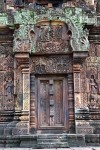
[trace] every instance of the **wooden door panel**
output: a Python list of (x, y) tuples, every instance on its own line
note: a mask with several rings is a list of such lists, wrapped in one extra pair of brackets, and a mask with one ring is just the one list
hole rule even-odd
[(40, 80), (39, 87), (38, 95), (39, 99), (39, 116), (40, 126), (48, 126), (49, 124), (49, 118), (48, 120), (49, 116), (49, 81), (47, 80)]
[(55, 120), (54, 118), (55, 122), (55, 125), (58, 125), (56, 124), (60, 125), (64, 125), (63, 122), (64, 122), (63, 117), (63, 81), (61, 80), (55, 80), (54, 83), (54, 93), (55, 107)]
[(41, 128), (45, 127), (47, 128), (60, 127), (64, 127), (66, 119), (65, 111), (66, 107), (65, 107), (66, 105), (65, 101), (68, 101), (64, 99), (66, 98), (64, 97), (68, 98), (64, 95), (66, 94), (65, 89), (66, 91), (65, 84), (65, 79), (63, 77), (59, 77), (55, 78), (56, 77), (49, 78), (51, 77), (47, 77), (45, 78), (38, 78), (38, 124), (39, 126), (37, 127)]

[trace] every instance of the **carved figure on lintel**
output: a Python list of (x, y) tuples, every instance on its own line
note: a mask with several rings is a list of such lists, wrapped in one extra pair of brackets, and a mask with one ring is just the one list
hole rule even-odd
[(98, 85), (94, 77), (94, 75), (91, 75), (90, 84), (90, 93), (93, 94), (97, 94), (98, 92)]

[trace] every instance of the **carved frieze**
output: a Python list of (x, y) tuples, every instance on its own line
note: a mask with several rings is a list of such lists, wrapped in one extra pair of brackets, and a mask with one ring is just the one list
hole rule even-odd
[(31, 72), (36, 74), (40, 74), (55, 73), (65, 73), (72, 72), (72, 58), (69, 56), (52, 56), (44, 57), (40, 56), (42, 57), (31, 57)]
[(14, 60), (12, 54), (13, 48), (12, 50), (12, 45), (8, 44), (10, 45), (5, 44), (1, 44), (0, 47), (0, 90), (1, 88), (0, 93), (0, 109), (3, 110), (13, 110), (14, 108), (14, 100), (13, 96), (14, 92), (14, 82), (13, 84), (14, 78), (13, 73), (14, 65), (13, 67)]
[(4, 75), (4, 93), (5, 91), (4, 96), (5, 94), (4, 109), (7, 110), (13, 110), (14, 108), (14, 96), (13, 98), (14, 90), (14, 85), (13, 81), (14, 83), (13, 68), (14, 68), (13, 65), (13, 61), (14, 61), (12, 56), (9, 55), (9, 56), (5, 58), (4, 63), (5, 74)]
[[(99, 62), (99, 45), (97, 44), (91, 43), (89, 53), (89, 55), (83, 65), (81, 71), (81, 87), (82, 85), (81, 92), (81, 99), (83, 103), (83, 107), (88, 108), (90, 112), (100, 112), (100, 74), (99, 67), (100, 69)], [(95, 118), (95, 117), (93, 117), (92, 118), (92, 114), (90, 115), (91, 119)], [(95, 114), (93, 114), (93, 116), (95, 116)], [(84, 99), (85, 96), (85, 101)], [(97, 118), (98, 118), (97, 116), (96, 119)]]

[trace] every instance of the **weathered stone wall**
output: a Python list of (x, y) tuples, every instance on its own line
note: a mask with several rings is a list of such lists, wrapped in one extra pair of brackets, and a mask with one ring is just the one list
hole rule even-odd
[(90, 39), (90, 46), (88, 56), (84, 62), (82, 63), (80, 71), (80, 98), (78, 102), (76, 103), (76, 107), (77, 109), (76, 114), (80, 114), (78, 115), (76, 115), (77, 120), (78, 120), (76, 124), (77, 124), (78, 128), (77, 132), (80, 133), (88, 133), (86, 132), (93, 133), (99, 133), (100, 131), (99, 127), (100, 113), (100, 91), (99, 93), (100, 85), (100, 64), (99, 45), (99, 28), (93, 27), (95, 28), (90, 28), (89, 41)]

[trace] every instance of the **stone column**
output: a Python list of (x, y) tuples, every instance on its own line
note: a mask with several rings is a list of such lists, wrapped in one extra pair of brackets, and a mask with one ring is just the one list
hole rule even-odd
[[(18, 122), (16, 125), (16, 130), (15, 128), (13, 133), (14, 135), (17, 134), (25, 135), (29, 134), (30, 118), (30, 77), (29, 60), (29, 54), (27, 53), (23, 53), (25, 54), (17, 54), (15, 55), (18, 67), (19, 69), (20, 67), (20, 70), (15, 70), (17, 71), (15, 75), (15, 84), (16, 82), (15, 86), (17, 87), (17, 92), (15, 87), (16, 100), (16, 104), (18, 104), (18, 106), (19, 107), (15, 108), (16, 109), (15, 114), (16, 116), (19, 113), (20, 114)], [(19, 81), (21, 85), (19, 86), (21, 86), (20, 90), (22, 89), (22, 96), (21, 98), (17, 98), (19, 97), (18, 94), (19, 94), (18, 91), (20, 92), (18, 88), (19, 88), (18, 83), (19, 78), (18, 77), (18, 71), (20, 71), (21, 76), (22, 75), (21, 79), (23, 80), (21, 81)], [(17, 79), (16, 77), (17, 75)], [(16, 65), (15, 66), (16, 68)]]
[(75, 108), (81, 107), (81, 102), (80, 89), (80, 65), (79, 64), (75, 64), (74, 66), (73, 64), (73, 68), (74, 82), (74, 94), (75, 104)]
[(29, 104), (30, 106), (30, 78), (29, 69), (24, 69), (22, 70), (23, 76), (23, 111), (29, 111), (29, 106), (30, 108)]
[(22, 68), (23, 80), (23, 86), (22, 84), (23, 90), (23, 102), (22, 113), (21, 118), (20, 116), (21, 121), (25, 123), (27, 127), (27, 131), (25, 132), (29, 133), (29, 129), (30, 119), (30, 76), (29, 69), (27, 68), (23, 69)]
[(88, 134), (86, 133), (91, 134), (93, 133), (93, 127), (90, 126), (89, 122), (88, 118), (89, 120), (89, 113), (88, 109), (83, 107), (83, 101), (81, 99), (81, 85), (82, 87), (81, 83), (80, 74), (81, 69), (80, 65), (82, 64), (74, 64), (73, 68), (74, 80), (74, 92), (75, 108), (75, 117), (76, 133), (79, 134)]

